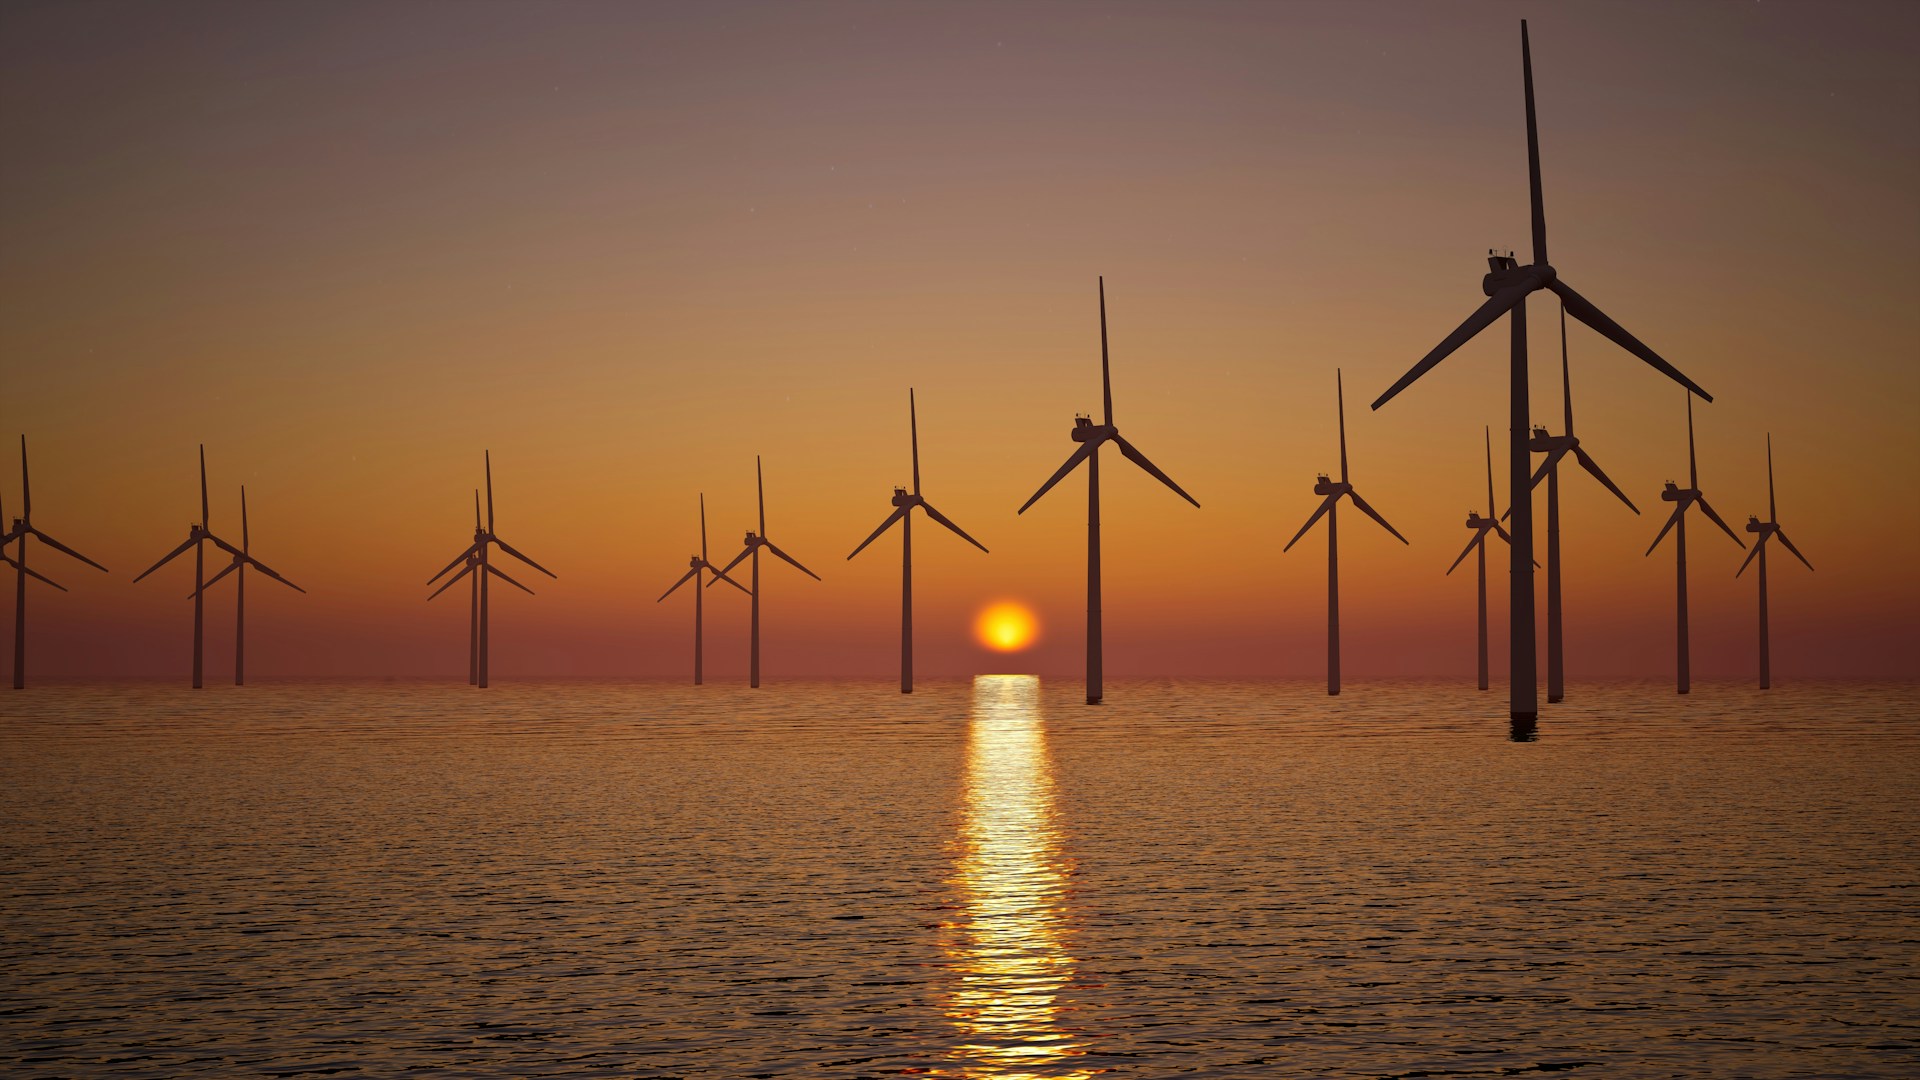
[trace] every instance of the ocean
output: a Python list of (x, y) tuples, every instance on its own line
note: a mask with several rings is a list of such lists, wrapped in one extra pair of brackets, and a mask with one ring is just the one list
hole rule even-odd
[(605, 682), (502, 684), (487, 692), (429, 682), (277, 683), (199, 692), (153, 682), (50, 686), (0, 697), (0, 1072), (12, 1077), (211, 1075), (741, 1077), (1325, 1077), (1580, 1076), (1909, 1077), (1920, 1075), (1920, 686), (1900, 685), (1699, 686), (1684, 699), (1662, 683), (1578, 685), (1520, 742), (1504, 718), (1504, 694), (1439, 683), (1360, 684), (1331, 700), (1313, 683), (1110, 682), (1107, 705), (1083, 706), (1077, 680), (985, 676), (925, 685), (909, 698), (884, 683), (776, 682), (762, 688)]

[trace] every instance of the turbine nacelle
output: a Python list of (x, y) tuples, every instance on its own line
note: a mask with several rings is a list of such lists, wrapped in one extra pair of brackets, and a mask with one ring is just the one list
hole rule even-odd
[(1761, 522), (1756, 515), (1750, 515), (1749, 519), (1745, 526), (1745, 531), (1765, 536), (1776, 532), (1780, 529), (1776, 522)]
[(743, 545), (750, 549), (761, 545), (765, 543), (764, 539), (752, 531), (746, 531), (743, 541)]
[(1095, 424), (1090, 417), (1076, 415), (1074, 428), (1070, 431), (1070, 436), (1073, 441), (1085, 443), (1100, 443), (1118, 435), (1116, 426), (1105, 424)]
[(1553, 436), (1544, 426), (1534, 426), (1532, 438), (1528, 442), (1528, 449), (1535, 453), (1551, 453), (1555, 451), (1570, 451), (1579, 445), (1579, 439), (1570, 435)]
[(1557, 271), (1550, 265), (1519, 265), (1510, 254), (1505, 256), (1493, 255), (1488, 257), (1489, 273), (1483, 277), (1483, 294), (1490, 297), (1506, 289), (1519, 288), (1529, 292), (1547, 288), (1557, 280)]
[(896, 486), (890, 504), (896, 507), (910, 507), (924, 504), (924, 498), (917, 494), (911, 493), (904, 487)]
[(1470, 509), (1465, 522), (1465, 527), (1483, 532), (1494, 527), (1497, 522), (1493, 519), (1479, 515), (1477, 511)]
[(1701, 494), (1700, 490), (1691, 488), (1685, 489), (1679, 488), (1673, 481), (1667, 481), (1661, 495), (1662, 501), (1679, 502), (1690, 502), (1698, 499)]
[(1353, 489), (1352, 483), (1343, 481), (1332, 481), (1324, 474), (1320, 474), (1313, 493), (1324, 496), (1350, 493)]

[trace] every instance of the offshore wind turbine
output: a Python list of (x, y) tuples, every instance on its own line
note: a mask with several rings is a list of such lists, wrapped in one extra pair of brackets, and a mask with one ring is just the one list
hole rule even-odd
[[(64, 591), (68, 590), (28, 567), (28, 538), (36, 538), (49, 547), (104, 572), (106, 568), (40, 531), (31, 522), (31, 496), (25, 434), (21, 438), (22, 492), (22, 511), (4, 535), (0, 535), (0, 560), (14, 568), (16, 580), (13, 674), (13, 689), (25, 689), (26, 615), (26, 580), (30, 577)], [(5, 551), (6, 546), (17, 542), (18, 547), (14, 555), (8, 556)]]
[(1696, 505), (1737, 544), (1745, 548), (1744, 544), (1705, 499), (1699, 487), (1694, 438), (1692, 397), (1690, 393), (1687, 401), (1689, 464), (1689, 486), (1682, 490), (1672, 481), (1667, 481), (1661, 495), (1662, 499), (1677, 505), (1645, 554), (1649, 556), (1669, 532), (1676, 529), (1677, 567), (1677, 679), (1678, 694), (1690, 693), (1689, 620), (1686, 557), (1686, 510)]
[(760, 563), (759, 552), (763, 548), (818, 581), (819, 577), (766, 538), (763, 474), (760, 457), (756, 454), (756, 481), (758, 497), (758, 532), (749, 530), (745, 535), (743, 549), (706, 584), (709, 588), (719, 580), (724, 579), (738, 586), (724, 575), (744, 559), (751, 558), (750, 687), (758, 688), (760, 684)]
[(1197, 508), (1199, 503), (1122, 436), (1114, 426), (1103, 277), (1098, 278), (1103, 396), (1103, 422), (1096, 426), (1088, 416), (1077, 415), (1069, 437), (1081, 445), (1017, 512), (1021, 514), (1083, 461), (1089, 468), (1087, 636), (1086, 640), (1086, 704), (1099, 704), (1103, 697), (1103, 666), (1099, 481), (1098, 447), (1111, 440), (1128, 459)]
[(251, 556), (245, 486), (241, 486), (242, 543), (239, 551), (234, 553), (228, 566), (196, 589), (196, 594), (203, 591), (230, 574), (234, 574), (236, 582), (236, 657), (234, 681), (236, 686), (244, 685), (245, 605), (245, 571), (249, 565), (270, 578), (304, 594), (305, 590)]
[(846, 559), (851, 559), (898, 521), (903, 527), (903, 592), (901, 654), (901, 693), (911, 693), (913, 668), (912, 615), (911, 512), (916, 506), (932, 519), (984, 552), (988, 549), (943, 515), (922, 497), (920, 490), (920, 476), (917, 440), (917, 415), (913, 393), (910, 387), (910, 439), (912, 450), (912, 491), (896, 486), (891, 501), (895, 509)]
[(700, 552), (689, 559), (690, 570), (655, 601), (660, 602), (690, 580), (694, 582), (695, 612), (694, 669), (694, 686), (703, 685), (703, 591), (702, 571), (711, 572), (717, 579), (726, 581), (745, 594), (748, 590), (722, 573), (707, 560), (708, 550), (703, 492), (700, 496)]
[(494, 530), (494, 511), (489, 450), (485, 455), (486, 523), (481, 525), (477, 493), (474, 542), (445, 567), (426, 581), (429, 585), (460, 566), (461, 571), (429, 596), (429, 600), (463, 577), (472, 576), (475, 599), (474, 615), (470, 624), (470, 684), (484, 689), (489, 686), (490, 651), (489, 640), (489, 586), (491, 578), (497, 577), (531, 594), (532, 590), (513, 579), (491, 563), (490, 553), (492, 546), (552, 578), (557, 576), (498, 537)]
[(1478, 690), (1489, 690), (1489, 644), (1485, 538), (1491, 532), (1511, 546), (1512, 539), (1496, 518), (1489, 428), (1482, 429), (1486, 447), (1487, 477), (1487, 512), (1484, 517), (1470, 509), (1465, 522), (1467, 528), (1474, 530), (1474, 536), (1446, 572), (1449, 576), (1469, 553), (1477, 553), (1478, 591)]
[(1488, 299), (1454, 331), (1371, 404), (1376, 410), (1504, 314), (1510, 323), (1510, 487), (1514, 495), (1510, 601), (1511, 717), (1517, 720), (1534, 720), (1538, 713), (1533, 566), (1533, 528), (1528, 431), (1530, 425), (1525, 300), (1535, 291), (1552, 290), (1574, 317), (1709, 402), (1711, 396), (1567, 284), (1548, 260), (1529, 39), (1526, 20), (1522, 20), (1522, 55), (1529, 170), (1533, 263), (1522, 267), (1512, 255), (1490, 254), (1482, 288)]
[(1328, 520), (1328, 695), (1337, 695), (1341, 689), (1338, 575), (1337, 504), (1343, 496), (1404, 544), (1409, 542), (1360, 496), (1350, 482), (1344, 420), (1344, 401), (1341, 374), (1337, 368), (1336, 380), (1340, 458), (1340, 480), (1332, 481), (1324, 474), (1319, 474), (1313, 491), (1323, 497), (1321, 504), (1283, 549), (1283, 553), (1300, 540), (1323, 515)]
[(190, 595), (194, 602), (194, 612), (191, 686), (195, 689), (203, 688), (204, 604), (205, 573), (204, 546), (208, 541), (231, 554), (242, 555), (239, 550), (211, 533), (209, 529), (209, 504), (206, 475), (204, 444), (199, 446), (200, 494), (201, 514), (199, 522), (190, 525), (189, 535), (185, 541), (134, 579), (136, 583), (191, 548), (195, 555), (195, 589)]
[(1560, 315), (1564, 416), (1563, 435), (1553, 437), (1544, 426), (1535, 426), (1528, 446), (1533, 452), (1546, 454), (1545, 460), (1532, 476), (1529, 487), (1537, 487), (1544, 477), (1547, 485), (1547, 587), (1548, 703), (1563, 701), (1565, 690), (1560, 545), (1558, 469), (1563, 458), (1572, 453), (1577, 463), (1638, 516), (1639, 510), (1620, 488), (1609, 478), (1583, 447), (1574, 433), (1566, 334), (1565, 307), (1563, 303)]
[(1736, 578), (1743, 574), (1748, 564), (1758, 556), (1760, 689), (1770, 689), (1770, 652), (1766, 546), (1768, 540), (1777, 537), (1786, 548), (1810, 570), (1814, 569), (1778, 525), (1774, 491), (1770, 433), (1767, 438), (1767, 455), (1769, 502), (1769, 519), (1763, 522), (1751, 514), (1745, 527), (1746, 531), (1757, 534), (1757, 541), (1736, 572)]

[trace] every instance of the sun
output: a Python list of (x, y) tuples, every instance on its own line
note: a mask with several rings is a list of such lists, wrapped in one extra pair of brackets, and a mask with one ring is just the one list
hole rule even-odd
[(974, 621), (975, 636), (981, 645), (998, 652), (1017, 652), (1031, 645), (1037, 636), (1039, 628), (1037, 618), (1030, 608), (1017, 601), (1002, 600), (993, 602), (981, 609)]

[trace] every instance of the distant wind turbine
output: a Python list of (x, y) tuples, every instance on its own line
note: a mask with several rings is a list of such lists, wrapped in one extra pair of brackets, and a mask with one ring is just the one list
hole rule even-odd
[(231, 555), (244, 556), (243, 552), (211, 533), (208, 526), (209, 508), (204, 447), (201, 443), (199, 451), (200, 491), (201, 514), (199, 523), (190, 524), (189, 538), (134, 579), (136, 583), (191, 548), (195, 555), (195, 590), (190, 594), (194, 602), (194, 616), (191, 685), (195, 689), (203, 688), (204, 603), (206, 578), (204, 572), (204, 543), (211, 542)]
[(503, 552), (551, 578), (557, 576), (498, 537), (494, 531), (494, 511), (489, 450), (485, 453), (486, 522), (482, 527), (476, 494), (476, 523), (473, 543), (439, 572), (427, 580), (429, 585), (460, 566), (461, 571), (428, 597), (429, 601), (460, 578), (472, 575), (477, 586), (475, 615), (470, 626), (470, 683), (484, 689), (490, 685), (489, 608), (489, 578), (497, 577), (531, 595), (532, 591), (490, 563), (490, 549), (496, 546)]
[[(481, 565), (478, 549), (480, 540), (484, 533), (481, 517), (480, 491), (475, 488), (475, 546), (469, 549), (464, 559), (461, 572), (452, 576), (428, 597), (429, 602), (464, 577), (470, 584), (469, 648), (470, 667), (468, 684), (477, 686), (479, 681), (480, 582), (485, 573), (473, 574)], [(533, 596), (532, 591), (496, 569), (495, 575)]]
[(236, 582), (236, 645), (235, 686), (244, 685), (245, 603), (245, 570), (250, 565), (270, 578), (304, 594), (305, 590), (251, 556), (246, 495), (244, 484), (241, 489), (242, 543), (239, 551), (233, 554), (230, 564), (196, 590), (196, 594), (203, 591), (230, 574), (234, 574)]
[(760, 458), (756, 454), (756, 479), (758, 498), (758, 532), (748, 531), (745, 535), (743, 549), (706, 584), (709, 588), (719, 580), (728, 580), (730, 584), (737, 584), (726, 578), (725, 573), (743, 560), (751, 557), (750, 687), (757, 688), (760, 684), (760, 565), (759, 552), (763, 548), (818, 581), (819, 577), (766, 538), (764, 495), (764, 481)]
[[(31, 496), (26, 441), (24, 433), (21, 437), (22, 491), (22, 512), (5, 534), (0, 536), (0, 560), (14, 568), (16, 580), (16, 615), (14, 632), (13, 689), (25, 689), (26, 621), (26, 579), (31, 577), (64, 592), (68, 590), (28, 567), (28, 538), (36, 538), (49, 547), (104, 572), (106, 568), (41, 532), (31, 524)], [(13, 556), (6, 555), (5, 546), (17, 542), (18, 548)]]
[(1344, 402), (1341, 375), (1337, 368), (1336, 382), (1340, 455), (1340, 480), (1332, 481), (1321, 473), (1313, 490), (1324, 497), (1320, 505), (1283, 549), (1283, 553), (1293, 547), (1324, 515), (1328, 525), (1328, 695), (1337, 695), (1341, 689), (1338, 573), (1337, 504), (1342, 497), (1350, 499), (1354, 505), (1404, 544), (1409, 542), (1360, 496), (1349, 481), (1347, 449), (1344, 425)]
[(688, 581), (694, 582), (695, 609), (694, 686), (703, 685), (703, 588), (702, 571), (711, 572), (717, 579), (726, 581), (744, 593), (749, 591), (737, 582), (723, 574), (708, 561), (708, 548), (703, 492), (700, 496), (700, 552), (689, 559), (690, 570), (655, 601), (661, 602)]
[(1661, 495), (1662, 500), (1676, 503), (1675, 508), (1645, 554), (1650, 555), (1668, 533), (1676, 528), (1677, 562), (1677, 676), (1678, 694), (1690, 693), (1690, 663), (1687, 574), (1686, 511), (1695, 504), (1737, 544), (1745, 548), (1744, 544), (1705, 499), (1699, 487), (1694, 438), (1692, 397), (1690, 393), (1687, 399), (1689, 461), (1689, 486), (1685, 489), (1678, 488), (1674, 482), (1667, 481)]
[(891, 500), (895, 510), (846, 559), (851, 559), (898, 521), (903, 527), (903, 594), (901, 654), (901, 693), (911, 693), (913, 684), (911, 520), (910, 511), (917, 506), (933, 520), (985, 552), (986, 548), (938, 511), (921, 496), (917, 436), (917, 414), (912, 390), (910, 387), (910, 438), (912, 449), (912, 491), (896, 486)]
[(1201, 505), (1119, 433), (1114, 426), (1103, 277), (1098, 280), (1101, 339), (1101, 357), (1103, 392), (1103, 423), (1096, 426), (1088, 416), (1077, 416), (1069, 437), (1081, 445), (1017, 512), (1021, 514), (1083, 461), (1089, 465), (1087, 636), (1086, 641), (1086, 704), (1099, 704), (1103, 697), (1099, 458), (1097, 452), (1102, 444), (1111, 440), (1128, 459), (1197, 508)]
[(1793, 544), (1778, 524), (1774, 492), (1774, 480), (1771, 456), (1770, 433), (1767, 438), (1767, 454), (1769, 501), (1769, 519), (1763, 522), (1751, 514), (1745, 527), (1746, 531), (1757, 534), (1757, 541), (1736, 573), (1736, 578), (1742, 574), (1748, 565), (1758, 556), (1760, 689), (1770, 689), (1770, 652), (1766, 546), (1768, 540), (1777, 537), (1784, 546), (1811, 571), (1813, 567)]
[(1525, 301), (1532, 292), (1550, 290), (1557, 294), (1573, 316), (1707, 401), (1711, 396), (1573, 289), (1558, 274), (1548, 260), (1530, 52), (1526, 20), (1522, 21), (1523, 70), (1530, 187), (1533, 264), (1521, 267), (1511, 255), (1490, 255), (1482, 287), (1489, 300), (1371, 404), (1376, 410), (1504, 314), (1510, 317), (1510, 485), (1514, 495), (1510, 601), (1511, 717), (1517, 720), (1534, 720), (1538, 714), (1533, 567), (1533, 527), (1528, 436), (1529, 410)]
[(1511, 546), (1512, 538), (1496, 519), (1489, 427), (1482, 432), (1486, 443), (1487, 465), (1487, 513), (1484, 517), (1470, 510), (1465, 522), (1467, 528), (1474, 530), (1474, 536), (1446, 572), (1449, 576), (1469, 553), (1477, 553), (1478, 585), (1478, 690), (1489, 690), (1489, 644), (1485, 538), (1490, 531)]

